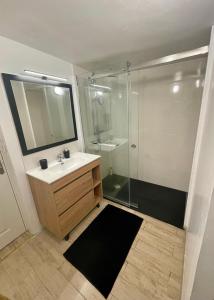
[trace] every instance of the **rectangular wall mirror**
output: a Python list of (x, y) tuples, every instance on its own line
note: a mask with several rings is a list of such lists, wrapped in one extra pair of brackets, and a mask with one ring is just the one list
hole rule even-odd
[(7, 74), (2, 74), (4, 84), (17, 132), (19, 139), (23, 155), (25, 155), (66, 143), (77, 140), (77, 133), (71, 85), (57, 82), (40, 79), (29, 78), (25, 76), (19, 76)]

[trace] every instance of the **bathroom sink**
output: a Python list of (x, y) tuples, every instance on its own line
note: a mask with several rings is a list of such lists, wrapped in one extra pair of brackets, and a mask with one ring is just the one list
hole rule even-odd
[(78, 168), (78, 166), (83, 166), (81, 165), (88, 161), (87, 160), (86, 158), (80, 158), (82, 157), (74, 158), (73, 157), (69, 159), (63, 159), (63, 161), (62, 163), (58, 162), (58, 164), (54, 165), (50, 167), (49, 166), (48, 172), (59, 173), (66, 170), (70, 170)]
[(63, 165), (61, 162), (55, 161), (49, 163), (49, 167), (47, 169), (43, 170), (39, 167), (36, 168), (28, 171), (26, 173), (31, 176), (47, 183), (51, 183), (65, 176), (94, 161), (100, 158), (100, 156), (98, 155), (90, 154), (81, 152), (77, 152), (75, 153), (71, 153), (71, 158), (67, 159), (63, 159)]

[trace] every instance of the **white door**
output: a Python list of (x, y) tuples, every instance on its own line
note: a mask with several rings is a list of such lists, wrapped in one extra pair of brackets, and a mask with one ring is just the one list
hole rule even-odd
[(24, 223), (23, 223), (21, 215), (15, 198), (10, 182), (1, 153), (0, 154), (0, 249), (8, 244), (25, 231)]

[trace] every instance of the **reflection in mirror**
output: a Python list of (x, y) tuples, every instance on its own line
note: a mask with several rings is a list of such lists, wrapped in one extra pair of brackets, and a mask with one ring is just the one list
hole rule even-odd
[[(26, 150), (24, 154), (28, 154), (28, 151), (33, 152), (37, 150), (32, 150), (39, 148), (37, 151), (42, 149), (48, 148), (52, 145), (61, 144), (66, 141), (77, 139), (76, 128), (72, 99), (71, 86), (67, 84), (52, 85), (50, 84), (37, 82), (17, 80), (10, 80), (10, 87), (12, 90), (13, 96), (18, 114), (24, 140)], [(18, 126), (17, 121), (14, 116), (14, 105), (11, 106), (11, 99), (9, 99), (10, 104), (16, 126)], [(7, 93), (9, 98), (10, 94), (8, 91), (8, 83), (6, 86)], [(23, 151), (22, 141), (20, 140)], [(18, 133), (20, 138), (19, 130)]]
[(70, 93), (68, 88), (48, 86), (44, 86), (40, 84), (16, 81), (11, 81), (12, 87), (16, 102), (26, 143), (28, 149), (36, 148), (48, 144), (54, 143), (74, 137), (74, 128), (73, 121), (71, 117)]

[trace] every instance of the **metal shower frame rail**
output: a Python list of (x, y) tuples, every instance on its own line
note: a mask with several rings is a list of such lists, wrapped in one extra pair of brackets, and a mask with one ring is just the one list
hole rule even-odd
[(131, 66), (130, 62), (127, 62), (127, 67), (117, 72), (98, 75), (94, 74), (89, 78), (91, 79), (97, 79), (104, 78), (110, 76), (114, 76), (129, 72), (146, 69), (162, 65), (174, 63), (178, 61), (183, 61), (191, 59), (193, 57), (202, 57), (207, 55), (209, 50), (209, 48), (207, 45), (202, 47), (187, 51), (181, 52), (163, 57), (157, 59), (151, 60), (145, 63), (140, 66), (131, 68)]

